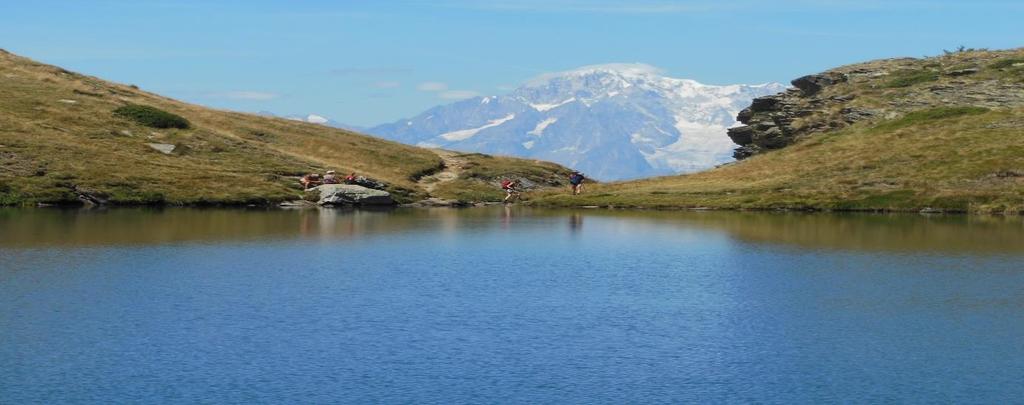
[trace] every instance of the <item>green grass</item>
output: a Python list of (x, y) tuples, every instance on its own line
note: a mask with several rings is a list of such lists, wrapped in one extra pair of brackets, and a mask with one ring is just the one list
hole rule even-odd
[[(507, 178), (521, 179), (537, 184), (540, 189), (549, 188), (567, 188), (567, 180), (571, 170), (554, 163), (515, 158), (494, 156), (477, 153), (457, 154), (457, 158), (465, 162), (462, 166), (462, 172), (459, 179), (438, 185), (434, 194), (443, 198), (465, 201), (500, 201), (505, 198), (505, 193), (500, 187), (501, 180)], [(528, 189), (524, 195), (527, 199), (534, 191)]]
[(930, 70), (906, 70), (902, 71), (896, 72), (889, 81), (885, 83), (885, 87), (892, 88), (897, 88), (908, 87), (923, 83), (938, 81), (938, 73)]
[(1024, 64), (1024, 58), (1006, 58), (990, 64), (989, 67), (993, 69), (1000, 69), (1009, 68), (1016, 64)]
[(901, 118), (883, 123), (874, 127), (874, 131), (890, 131), (902, 128), (918, 125), (924, 125), (936, 123), (941, 123), (941, 120), (957, 117), (983, 114), (991, 110), (987, 108), (982, 107), (960, 106), (952, 107), (939, 107), (916, 111), (907, 114)]
[(458, 179), (439, 185), (435, 190), (435, 194), (444, 198), (453, 200), (471, 202), (491, 202), (500, 201), (505, 197), (505, 193), (499, 187), (480, 181), (464, 179)]
[(169, 128), (188, 129), (190, 125), (186, 119), (178, 115), (167, 112), (154, 107), (142, 105), (126, 105), (116, 109), (112, 112), (118, 116), (129, 119), (141, 125), (154, 128), (161, 128), (165, 129)]

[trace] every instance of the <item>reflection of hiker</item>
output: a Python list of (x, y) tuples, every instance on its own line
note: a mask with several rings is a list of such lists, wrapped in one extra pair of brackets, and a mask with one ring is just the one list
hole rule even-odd
[(569, 177), (569, 181), (571, 185), (571, 190), (573, 195), (581, 194), (584, 190), (584, 186), (583, 186), (585, 179), (584, 175), (578, 171), (574, 171)]
[(340, 182), (339, 178), (337, 176), (335, 171), (331, 170), (329, 170), (323, 178), (323, 184), (339, 184)]
[(579, 213), (572, 213), (569, 219), (569, 227), (572, 232), (577, 232), (581, 230), (583, 222), (583, 216)]
[(517, 199), (521, 199), (521, 192), (517, 189), (520, 184), (519, 180), (504, 179), (501, 184), (502, 188), (507, 194), (502, 203), (508, 203)]
[(304, 189), (309, 189), (321, 185), (322, 181), (320, 175), (317, 173), (311, 173), (304, 176), (300, 179), (300, 183), (301, 183)]

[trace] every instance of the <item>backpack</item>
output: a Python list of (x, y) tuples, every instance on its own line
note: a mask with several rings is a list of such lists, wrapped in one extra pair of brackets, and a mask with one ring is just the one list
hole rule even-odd
[(571, 184), (576, 185), (582, 183), (583, 178), (583, 174), (574, 174), (570, 176), (569, 180)]
[(501, 182), (501, 187), (506, 190), (509, 189), (512, 184), (512, 181), (507, 179)]

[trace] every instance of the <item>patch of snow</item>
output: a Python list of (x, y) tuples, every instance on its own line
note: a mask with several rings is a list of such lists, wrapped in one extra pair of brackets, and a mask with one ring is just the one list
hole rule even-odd
[(531, 141), (524, 142), (523, 141), (522, 146), (527, 149), (532, 149), (535, 143), (535, 141), (531, 140)]
[(413, 124), (412, 121), (407, 121), (406, 125), (409, 126), (411, 126)]
[(481, 99), (480, 103), (483, 104), (489, 104), (491, 100), (491, 98), (489, 97), (485, 97)]
[(330, 121), (326, 118), (318, 115), (313, 114), (309, 114), (306, 118), (305, 121), (311, 123), (320, 124), (324, 124)]
[(69, 104), (75, 104), (78, 102), (75, 100), (65, 99), (61, 99), (57, 101), (59, 102)]
[(645, 143), (650, 143), (654, 142), (654, 139), (646, 137), (639, 133), (633, 133), (630, 137), (630, 141), (632, 144)]
[(677, 141), (669, 145), (657, 149), (649, 153), (641, 152), (652, 167), (661, 168), (666, 168), (678, 173), (684, 173), (693, 172), (709, 168), (732, 160), (731, 154), (735, 146), (726, 134), (726, 127), (719, 125), (710, 125), (687, 121), (683, 116), (675, 115), (676, 122), (675, 126), (681, 135)]
[(540, 112), (544, 112), (561, 106), (572, 102), (576, 100), (575, 96), (559, 103), (553, 104), (529, 104), (531, 107)]
[(553, 118), (548, 118), (544, 120), (537, 124), (533, 130), (527, 132), (528, 135), (532, 135), (540, 137), (545, 129), (550, 125), (556, 122), (559, 119), (551, 117)]
[(653, 66), (641, 63), (610, 63), (608, 64), (590, 65), (567, 71), (544, 74), (530, 80), (527, 84), (529, 86), (536, 86), (543, 85), (553, 78), (572, 76), (585, 76), (600, 73), (609, 73), (632, 79), (643, 77), (654, 77), (663, 73), (663, 70)]
[(420, 142), (415, 145), (417, 146), (425, 148), (440, 148), (441, 145), (436, 144), (428, 142)]
[(459, 141), (471, 138), (480, 131), (488, 128), (495, 127), (515, 118), (515, 114), (513, 113), (502, 118), (489, 121), (489, 123), (480, 127), (469, 129), (454, 131), (446, 133), (440, 135), (440, 138), (449, 141)]

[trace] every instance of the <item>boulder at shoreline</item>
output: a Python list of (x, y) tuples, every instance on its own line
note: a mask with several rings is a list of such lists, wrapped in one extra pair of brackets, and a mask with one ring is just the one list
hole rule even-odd
[(372, 189), (358, 185), (340, 184), (325, 184), (309, 190), (310, 191), (319, 191), (319, 199), (316, 203), (323, 206), (356, 205), (361, 206), (383, 206), (394, 205), (395, 203), (390, 194), (384, 191)]

